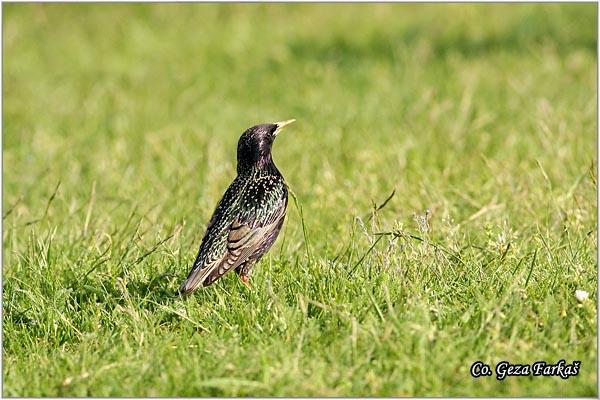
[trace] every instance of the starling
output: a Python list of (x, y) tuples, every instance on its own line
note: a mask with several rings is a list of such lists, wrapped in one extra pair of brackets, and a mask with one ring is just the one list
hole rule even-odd
[(207, 227), (197, 256), (188, 277), (178, 290), (182, 293), (191, 293), (201, 285), (205, 287), (213, 283), (230, 270), (235, 269), (244, 284), (249, 287), (249, 279), (254, 265), (269, 249), (277, 238), (284, 221), (288, 200), (288, 190), (282, 175), (273, 162), (271, 151), (274, 139), (283, 128), (296, 120), (292, 119), (287, 121), (257, 125), (246, 130), (239, 139), (237, 150), (237, 175), (219, 202)]

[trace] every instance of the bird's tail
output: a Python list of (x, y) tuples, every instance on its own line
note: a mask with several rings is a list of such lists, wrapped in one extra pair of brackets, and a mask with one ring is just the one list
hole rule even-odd
[(179, 289), (179, 293), (184, 294), (188, 294), (198, 289), (211, 271), (213, 269), (206, 267), (202, 268), (198, 266), (198, 267), (193, 268), (188, 277), (181, 285)]

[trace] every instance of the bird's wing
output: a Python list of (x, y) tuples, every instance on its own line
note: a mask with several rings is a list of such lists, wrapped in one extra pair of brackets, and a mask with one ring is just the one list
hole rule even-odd
[(211, 271), (204, 280), (204, 286), (208, 286), (230, 270), (236, 268), (248, 260), (264, 243), (265, 239), (278, 225), (285, 214), (285, 208), (280, 208), (264, 225), (252, 227), (252, 223), (238, 219), (231, 224), (227, 240), (227, 251), (223, 259), (218, 266)]
[[(188, 277), (180, 287), (180, 292), (187, 293), (194, 291), (200, 285), (208, 286), (224, 274), (245, 262), (263, 243), (265, 237), (275, 228), (285, 214), (285, 207), (270, 207), (267, 212), (264, 208), (251, 205), (249, 207), (241, 208), (238, 215), (231, 224), (226, 227), (226, 240), (223, 246), (223, 250), (218, 252), (212, 252), (212, 257), (203, 256), (205, 248), (213, 247), (217, 243), (211, 243), (208, 239), (212, 237), (208, 231), (219, 228), (220, 222), (211, 220), (193, 268)], [(269, 193), (280, 198), (276, 201), (287, 203), (287, 196), (285, 190), (280, 193)]]
[(219, 264), (223, 260), (223, 255), (217, 255), (215, 251), (212, 256), (207, 257), (203, 256), (205, 244), (204, 240), (192, 269), (187, 278), (182, 284), (178, 290), (182, 293), (189, 293), (193, 291), (203, 282), (207, 275), (211, 273)]

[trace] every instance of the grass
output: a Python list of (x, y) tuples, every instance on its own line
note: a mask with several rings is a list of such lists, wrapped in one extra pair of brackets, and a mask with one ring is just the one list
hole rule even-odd
[[(596, 396), (597, 179), (596, 4), (426, 4), (240, 4), (236, 5), (180, 4), (124, 5), (4, 4), (3, 13), (3, 396)], [(185, 299), (174, 294), (189, 269), (212, 209), (235, 173), (235, 146), (240, 133), (252, 124), (297, 117), (298, 121), (275, 142), (274, 157), (295, 195), (281, 237), (254, 273), (252, 292), (230, 274), (211, 287)], [(526, 363), (581, 360), (580, 374), (565, 381), (557, 377), (472, 378), (468, 372), (473, 361)], [(588, 290), (591, 299), (578, 304), (575, 289)]]

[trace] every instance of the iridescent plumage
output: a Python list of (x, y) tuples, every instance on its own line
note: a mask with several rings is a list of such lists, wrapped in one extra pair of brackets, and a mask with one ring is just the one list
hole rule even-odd
[(237, 153), (237, 175), (218, 204), (208, 225), (197, 256), (187, 279), (180, 287), (180, 292), (189, 293), (201, 286), (208, 286), (229, 271), (235, 269), (243, 282), (247, 284), (253, 266), (270, 248), (280, 232), (285, 216), (288, 200), (288, 190), (283, 177), (272, 160), (271, 150), (274, 139), (283, 127), (295, 120), (276, 123), (257, 125), (245, 131), (239, 139)]

